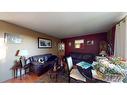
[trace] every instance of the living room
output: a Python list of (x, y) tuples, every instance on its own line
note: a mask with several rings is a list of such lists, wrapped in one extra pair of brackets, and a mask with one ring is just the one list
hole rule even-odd
[[(124, 66), (124, 72), (120, 69), (117, 73), (110, 70), (110, 76), (103, 76), (108, 68), (102, 67), (102, 65), (98, 68), (98, 64), (104, 64), (108, 62), (113, 66), (118, 69), (118, 68), (114, 66), (121, 64), (126, 65), (126, 54), (123, 53), (127, 50), (125, 49), (119, 49), (125, 45), (126, 41), (122, 41), (126, 39), (126, 13), (124, 12), (81, 12), (79, 13), (75, 12), (69, 13), (63, 12), (65, 13), (35, 12), (25, 12), (27, 13), (21, 12), (8, 12), (2, 13), (1, 11), (0, 15), (1, 19), (0, 24), (0, 53), (1, 51), (0, 58), (0, 82), (17, 83), (77, 83), (108, 83), (117, 82), (115, 83), (123, 82), (127, 82), (126, 78), (127, 70)], [(102, 72), (97, 76), (98, 72), (95, 73), (94, 69), (98, 69)], [(121, 33), (117, 34), (118, 31), (125, 31), (125, 34)], [(85, 65), (87, 67), (81, 67)]]
[(126, 15), (127, 9), (127, 0), (1, 0), (0, 5), (0, 87), (1, 91), (0, 92), (1, 95), (24, 95), (28, 94), (33, 95), (53, 95), (51, 94), (60, 95), (76, 95), (74, 94), (81, 95), (85, 94), (88, 95), (126, 95), (127, 84), (127, 76), (126, 78), (127, 71), (126, 67), (127, 51), (127, 34), (127, 27)]

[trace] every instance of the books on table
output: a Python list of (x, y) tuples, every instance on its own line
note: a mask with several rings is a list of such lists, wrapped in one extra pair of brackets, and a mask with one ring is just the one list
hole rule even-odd
[(87, 62), (83, 61), (81, 62), (80, 62), (77, 64), (75, 65), (82, 67), (83, 69), (87, 69), (93, 65)]

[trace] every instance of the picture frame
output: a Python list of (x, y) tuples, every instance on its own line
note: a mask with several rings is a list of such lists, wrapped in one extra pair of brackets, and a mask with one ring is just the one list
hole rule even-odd
[(94, 45), (94, 41), (93, 40), (89, 40), (85, 43), (88, 45)]
[(75, 39), (74, 46), (77, 50), (78, 49), (83, 49), (84, 47), (84, 39), (77, 39), (76, 41)]
[(11, 33), (4, 33), (4, 42), (10, 44), (20, 44), (24, 41), (23, 40), (20, 35)]
[(38, 48), (52, 48), (52, 40), (44, 38), (38, 37)]

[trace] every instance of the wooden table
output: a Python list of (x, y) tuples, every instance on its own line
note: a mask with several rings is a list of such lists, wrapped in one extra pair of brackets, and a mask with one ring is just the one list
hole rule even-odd
[(54, 71), (54, 68), (51, 68), (49, 71), (49, 73), (50, 79), (54, 79), (55, 77), (55, 82), (57, 82), (57, 80), (58, 74), (64, 69), (63, 65), (62, 67), (61, 66), (57, 67)]
[(101, 79), (100, 79), (93, 77), (93, 73), (92, 72), (93, 68), (91, 67), (90, 67), (87, 69), (83, 69), (82, 67), (78, 66), (77, 67), (77, 68), (82, 75), (86, 78), (87, 82), (92, 82), (92, 83), (96, 82), (101, 83), (107, 83), (107, 82)]
[(14, 66), (10, 69), (12, 69), (14, 74), (14, 78), (17, 78), (18, 74), (17, 76), (18, 73), (18, 69), (20, 72), (20, 78), (21, 80), (22, 72), (22, 64), (19, 62), (15, 62)]

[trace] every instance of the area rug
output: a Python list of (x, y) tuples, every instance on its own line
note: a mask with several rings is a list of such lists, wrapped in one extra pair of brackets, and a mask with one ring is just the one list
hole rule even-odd
[(48, 73), (44, 73), (46, 74), (41, 75), (39, 79), (36, 81), (34, 82), (39, 83), (68, 83), (68, 80), (66, 76), (62, 74), (59, 74), (57, 77), (57, 82), (56, 80), (53, 76), (51, 79)]
[[(44, 73), (46, 74), (41, 75), (39, 79), (36, 81), (34, 82), (37, 83), (68, 83), (68, 79), (67, 75), (66, 75), (62, 73), (58, 74), (57, 78), (57, 82), (55, 78), (50, 78), (49, 74), (48, 73)], [(77, 81), (72, 79), (71, 78), (71, 83), (77, 83)]]

